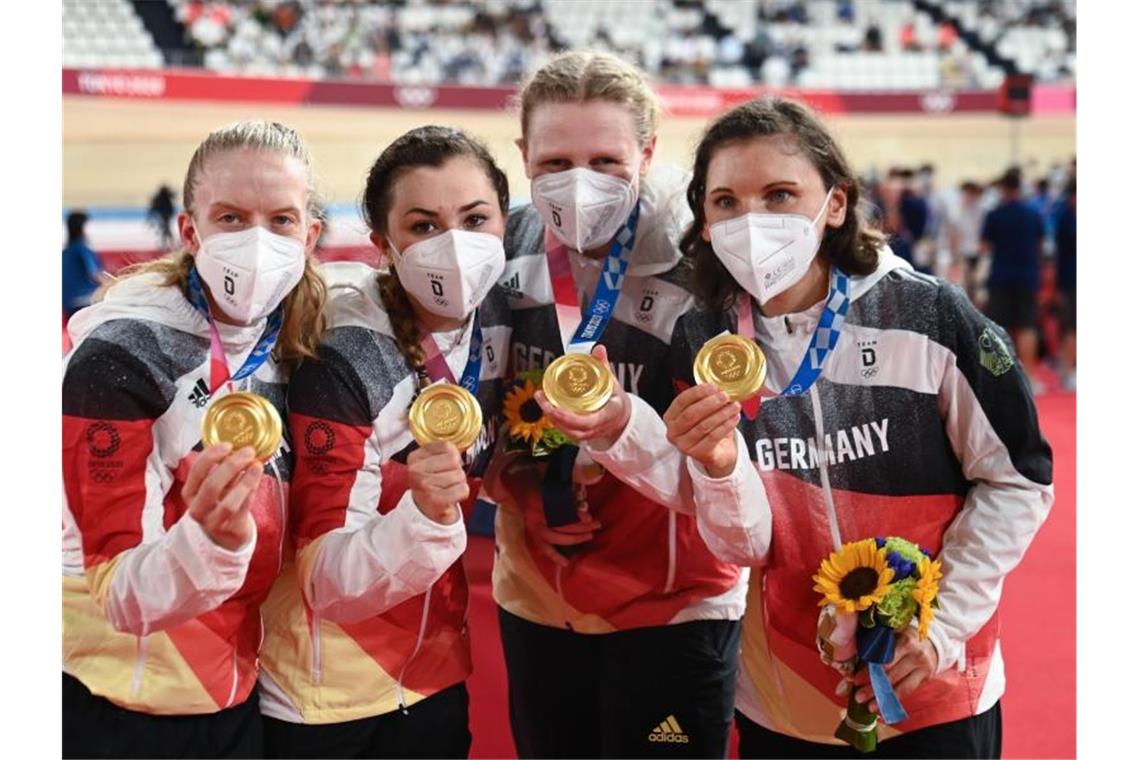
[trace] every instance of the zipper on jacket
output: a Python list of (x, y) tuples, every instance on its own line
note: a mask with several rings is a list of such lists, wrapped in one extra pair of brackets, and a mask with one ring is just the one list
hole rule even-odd
[(434, 584), (426, 591), (422, 611), (421, 622), (415, 645), (412, 652), (402, 665), (396, 684), (399, 708), (406, 716), (408, 712), (403, 687), (403, 679), (410, 664), (421, 648), (426, 632), (432, 590)]
[(143, 678), (148, 647), (148, 637), (146, 635), (136, 637), (136, 660), (131, 685), (131, 693), (133, 697), (137, 697), (140, 693)]
[(280, 575), (283, 564), (283, 560), (285, 536), (288, 529), (287, 518), (287, 510), (282, 479), (274, 457), (269, 463), (276, 480), (279, 499), (281, 521), (280, 530), (278, 558), (278, 575)]
[(230, 695), (225, 706), (227, 708), (231, 707), (234, 703), (237, 694), (239, 678), (238, 663), (238, 655), (236, 647), (232, 647), (232, 682)]
[(313, 611), (310, 626), (311, 641), (312, 643), (311, 678), (314, 683), (320, 684), (322, 678), (321, 659), (321, 632), (320, 617)]
[(668, 512), (668, 531), (669, 535), (668, 550), (668, 568), (664, 594), (672, 593), (675, 582), (677, 559), (677, 537), (676, 512), (671, 509)]
[(827, 510), (830, 531), (835, 550), (839, 550), (842, 544), (835, 507), (829, 481), (827, 455), (822, 414), (819, 399), (814, 383), (809, 390), (809, 394), (816, 430), (815, 440), (821, 481), (821, 486)]
[(574, 630), (567, 613), (567, 605), (564, 596), (562, 586), (562, 566), (556, 564), (555, 569), (555, 588), (557, 596), (559, 600), (561, 616), (563, 617), (564, 627), (568, 630), (572, 631)]

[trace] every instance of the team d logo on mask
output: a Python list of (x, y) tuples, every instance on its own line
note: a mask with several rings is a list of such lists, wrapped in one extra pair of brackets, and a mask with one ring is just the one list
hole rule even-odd
[(401, 253), (391, 241), (394, 265), (403, 288), (425, 308), (441, 316), (464, 319), (485, 297), (505, 267), (505, 255), (501, 238), (494, 235), (460, 230), (449, 230), (441, 234), (417, 242), (408, 246)]
[(633, 184), (623, 179), (585, 168), (576, 168), (538, 177), (532, 183), (533, 204), (553, 234), (568, 247), (580, 251), (596, 248), (612, 239), (637, 203), (637, 191)]
[(242, 231), (216, 234), (204, 239), (195, 261), (195, 267), (217, 305), (225, 314), (239, 323), (248, 324), (262, 319), (275, 309), (303, 276), (305, 267), (305, 244), (300, 240), (275, 234), (258, 225)]

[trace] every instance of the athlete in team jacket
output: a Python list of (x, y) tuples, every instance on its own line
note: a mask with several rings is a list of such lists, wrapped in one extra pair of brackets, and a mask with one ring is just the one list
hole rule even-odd
[[(739, 568), (714, 558), (700, 539), (693, 516), (671, 513), (610, 476), (584, 479), (588, 511), (579, 523), (558, 529), (547, 526), (534, 464), (521, 459), (506, 466), (495, 487), (499, 502), (494, 586), (508, 672), (512, 729), (518, 753), (523, 757), (708, 756), (726, 753), (746, 578)], [(627, 268), (601, 340), (620, 384), (662, 412), (672, 395), (667, 380), (668, 343), (675, 321), (691, 304), (687, 268), (675, 244), (689, 218), (681, 198), (683, 180), (646, 179), (656, 140), (657, 103), (639, 71), (612, 56), (580, 52), (561, 55), (540, 69), (522, 91), (522, 149), (534, 201), (510, 214), (507, 231), (507, 263), (502, 282), (513, 310), (512, 371), (544, 367), (565, 351), (557, 312), (568, 313), (571, 328), (581, 322), (602, 282), (612, 282), (613, 241), (630, 231), (631, 211), (639, 211)], [(568, 559), (551, 546), (575, 546)]]
[[(468, 588), (460, 556), (467, 542), (459, 505), (478, 492), (478, 477), (494, 448), (510, 332), (505, 298), (495, 285), (504, 265), (502, 239), (508, 202), (507, 180), (483, 146), (457, 129), (428, 126), (409, 131), (386, 148), (371, 168), (362, 202), (372, 241), (394, 267), (381, 273), (360, 264), (328, 268), (331, 324), (317, 361), (304, 364), (289, 389), (290, 423), (297, 449), (292, 505), (297, 556), (265, 605), (267, 634), (262, 653), (262, 710), (265, 715), (267, 755), (279, 757), (466, 757), (470, 743), (465, 680), (472, 670), (466, 619)], [(409, 404), (425, 384), (449, 378), (473, 390), (483, 411), (480, 436), (466, 453), (445, 441), (416, 447), (408, 422)]]
[(67, 358), (63, 386), (64, 551), (63, 556), (63, 752), (65, 757), (255, 757), (261, 755), (261, 729), (254, 686), (261, 629), (259, 609), (280, 569), (291, 458), (285, 445), (263, 464), (249, 447), (233, 452), (227, 443), (201, 450), (201, 420), (213, 398), (246, 389), (267, 398), (283, 417), (288, 370), (304, 357), (314, 356), (323, 325), (324, 286), (309, 255), (319, 234), (309, 156), (296, 132), (277, 123), (243, 122), (212, 132), (193, 154), (185, 182), (180, 230), (187, 251), (149, 266), (111, 288), (102, 302), (78, 313), (68, 325), (76, 347)]
[[(652, 497), (695, 509), (701, 534), (719, 557), (755, 567), (744, 626), (737, 704), (742, 757), (832, 757), (859, 756), (832, 736), (846, 703), (840, 675), (821, 661), (815, 646), (818, 600), (811, 578), (823, 557), (846, 541), (897, 534), (936, 552), (945, 571), (929, 639), (920, 642), (914, 628), (902, 634), (888, 673), (910, 718), (880, 729), (878, 755), (890, 757), (998, 757), (1001, 743), (1000, 699), (1004, 686), (997, 608), (1003, 579), (1020, 560), (1052, 504), (1051, 450), (1040, 434), (1030, 388), (1000, 329), (973, 309), (960, 289), (916, 273), (863, 227), (856, 210), (859, 190), (840, 150), (817, 118), (797, 103), (775, 99), (749, 102), (712, 123), (698, 149), (688, 197), (696, 219), (682, 246), (695, 260), (694, 284), (702, 306), (681, 319), (673, 339), (674, 376), (682, 387), (693, 384), (692, 362), (705, 341), (725, 331), (755, 335), (768, 360), (768, 399), (735, 423), (741, 408), (712, 385), (700, 385), (680, 393), (662, 419), (635, 397), (622, 437), (596, 456)], [(855, 682), (861, 702), (873, 698), (864, 673)]]

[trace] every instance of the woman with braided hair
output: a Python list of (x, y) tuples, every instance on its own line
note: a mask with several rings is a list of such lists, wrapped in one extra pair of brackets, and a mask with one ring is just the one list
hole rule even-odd
[[(469, 747), (467, 677), (472, 667), (466, 626), (467, 584), (460, 558), (467, 541), (461, 506), (478, 494), (478, 479), (494, 447), (510, 331), (506, 304), (495, 283), (504, 266), (503, 238), (508, 200), (507, 180), (482, 144), (458, 130), (428, 125), (404, 134), (385, 149), (370, 169), (362, 207), (372, 242), (391, 266), (381, 273), (360, 264), (336, 264), (325, 269), (330, 288), (329, 330), (319, 350), (319, 361), (306, 364), (295, 376), (289, 398), (289, 424), (297, 447), (291, 514), (297, 561), (287, 569), (264, 608), (267, 630), (262, 650), (262, 711), (266, 718), (266, 751), (270, 757), (466, 757)], [(484, 419), (476, 441), (464, 452), (445, 440), (416, 447), (407, 414), (416, 395), (440, 380), (460, 383), (475, 394)]]

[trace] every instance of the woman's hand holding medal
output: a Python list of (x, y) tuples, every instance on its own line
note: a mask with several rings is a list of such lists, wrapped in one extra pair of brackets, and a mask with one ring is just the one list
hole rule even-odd
[(741, 410), (741, 404), (729, 398), (725, 391), (713, 384), (700, 384), (684, 391), (676, 397), (663, 417), (667, 430), (667, 439), (683, 453), (702, 464), (710, 476), (716, 478), (727, 476), (734, 469), (738, 455), (735, 434)]
[(460, 518), (459, 504), (468, 498), (470, 492), (459, 449), (450, 441), (434, 441), (425, 444), (410, 453), (407, 459), (409, 482), (413, 500), (419, 510), (428, 518), (440, 524), (452, 524)]
[(199, 455), (191, 466), (181, 493), (189, 514), (216, 544), (230, 551), (237, 551), (256, 536), (256, 527), (250, 512), (251, 503), (263, 473), (263, 463), (257, 460), (253, 447), (246, 446), (234, 451), (232, 445), (227, 442), (209, 447)]
[[(608, 448), (618, 438), (630, 419), (631, 407), (627, 394), (607, 370), (607, 376), (613, 388), (607, 401), (594, 412), (576, 412), (569, 408), (555, 407), (547, 397), (545, 390), (535, 393), (535, 399), (544, 413), (560, 431), (576, 442), (591, 441), (600, 448)], [(596, 344), (590, 353), (608, 369), (609, 365), (606, 349), (602, 344)]]

